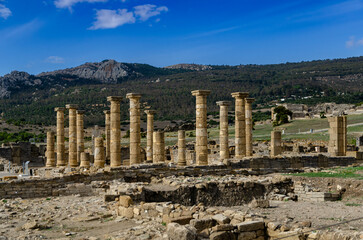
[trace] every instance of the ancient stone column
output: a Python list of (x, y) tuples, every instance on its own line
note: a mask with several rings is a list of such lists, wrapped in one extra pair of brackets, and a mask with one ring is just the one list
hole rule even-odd
[(210, 93), (212, 91), (206, 90), (194, 90), (196, 91), (192, 91), (192, 95), (197, 97), (196, 98), (196, 164), (199, 165), (208, 165), (208, 144), (207, 121), (207, 97)]
[(345, 156), (346, 154), (347, 140), (347, 120), (346, 116), (338, 116), (336, 117), (328, 117), (329, 125), (330, 125), (329, 132), (330, 136), (329, 141), (328, 152), (329, 152), (331, 156)]
[(282, 152), (282, 138), (281, 131), (271, 131), (271, 149), (270, 156), (274, 157), (275, 156), (280, 155)]
[(111, 131), (110, 142), (110, 163), (111, 167), (116, 167), (121, 165), (121, 139), (120, 118), (120, 103), (122, 99), (122, 97), (118, 96), (109, 96), (106, 100), (111, 102), (110, 111), (110, 127)]
[(137, 164), (141, 163), (141, 152), (140, 145), (141, 141), (140, 128), (140, 102), (141, 94), (133, 93), (129, 93), (125, 96), (130, 100), (130, 110), (129, 108), (130, 116), (130, 165)]
[(77, 117), (76, 116), (77, 126), (77, 163), (80, 164), (81, 159), (80, 159), (82, 151), (83, 153), (84, 151), (84, 115), (85, 111), (83, 110), (78, 110), (76, 111)]
[(155, 131), (157, 132), (153, 132), (153, 163), (158, 163), (165, 162), (165, 143), (164, 132), (162, 131)]
[(64, 127), (64, 114), (65, 108), (61, 107), (57, 107), (59, 108), (55, 108), (55, 110), (57, 113), (57, 134), (56, 138), (57, 144), (57, 166), (66, 166), (67, 164), (65, 157), (65, 146)]
[(81, 152), (80, 157), (80, 167), (82, 167), (89, 168), (90, 166), (90, 157), (89, 153), (83, 152)]
[(145, 112), (147, 115), (147, 139), (146, 156), (146, 160), (149, 162), (153, 162), (153, 140), (154, 122), (154, 114), (157, 112), (154, 110), (145, 110)]
[(229, 142), (228, 123), (228, 108), (231, 104), (231, 102), (227, 101), (220, 101), (216, 104), (220, 106), (220, 132), (219, 136), (220, 140), (220, 160), (222, 161), (229, 158), (229, 147), (228, 140)]
[(246, 98), (245, 103), (246, 104), (245, 108), (245, 112), (246, 130), (246, 156), (252, 156), (253, 154), (253, 148), (252, 141), (253, 143), (252, 136), (253, 123), (252, 120), (252, 103), (256, 100), (253, 98)]
[(95, 140), (94, 161), (94, 166), (96, 167), (103, 168), (105, 164), (105, 154), (103, 138), (101, 137), (96, 137)]
[(246, 134), (245, 129), (246, 131), (245, 116), (245, 99), (248, 95), (248, 93), (244, 92), (234, 92), (236, 93), (232, 93), (232, 97), (235, 98), (235, 158), (241, 158), (245, 156), (246, 154)]
[(67, 104), (66, 107), (69, 111), (69, 151), (68, 149), (69, 154), (69, 158), (68, 159), (70, 167), (76, 167), (78, 166), (77, 155), (77, 128), (76, 115), (76, 111), (78, 106), (74, 104)]
[(52, 131), (48, 131), (47, 134), (47, 142), (46, 159), (46, 166), (49, 167), (55, 167), (56, 165), (55, 153), (54, 138), (54, 132)]
[(177, 165), (180, 166), (186, 166), (186, 143), (185, 134), (185, 130), (179, 130), (178, 133), (178, 161)]
[(105, 132), (106, 148), (106, 159), (110, 159), (110, 128), (110, 110), (106, 110), (104, 111), (105, 117)]

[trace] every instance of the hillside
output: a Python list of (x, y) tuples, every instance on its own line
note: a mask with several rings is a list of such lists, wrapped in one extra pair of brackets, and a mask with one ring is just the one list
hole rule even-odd
[[(256, 98), (255, 106), (267, 106), (283, 98), (288, 102), (301, 102), (312, 104), (320, 102), (355, 103), (363, 102), (363, 57), (354, 58), (268, 65), (210, 66), (196, 65), (192, 64), (188, 65), (183, 64), (168, 68), (159, 68), (144, 64), (119, 63), (113, 60), (106, 60), (99, 63), (87, 63), (77, 67), (34, 75), (30, 75), (24, 72), (13, 72), (0, 78), (0, 108), (3, 118), (39, 124), (55, 124), (55, 118), (54, 107), (63, 106), (68, 103), (75, 103), (87, 111), (85, 118), (87, 124), (102, 124), (104, 119), (102, 111), (108, 107), (106, 97), (112, 95), (119, 95), (124, 96), (129, 92), (138, 92), (143, 94), (142, 101), (144, 106), (148, 105), (158, 111), (157, 119), (192, 119), (195, 113), (195, 100), (189, 92), (196, 89), (208, 89), (212, 91), (208, 99), (208, 105), (209, 111), (218, 111), (215, 102), (221, 100), (232, 100), (230, 93), (237, 91), (248, 91), (252, 97)], [(128, 104), (125, 100), (121, 107), (123, 121), (128, 119)]]

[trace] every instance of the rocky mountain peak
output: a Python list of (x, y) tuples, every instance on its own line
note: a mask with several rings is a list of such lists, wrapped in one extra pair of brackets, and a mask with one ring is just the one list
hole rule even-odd
[(71, 68), (49, 72), (42, 73), (37, 76), (62, 75), (70, 75), (75, 76), (79, 78), (90, 79), (94, 79), (100, 81), (104, 83), (116, 83), (119, 78), (125, 77), (129, 75), (131, 71), (127, 65), (123, 63), (118, 62), (114, 60), (105, 60), (101, 62), (89, 62), (73, 68)]

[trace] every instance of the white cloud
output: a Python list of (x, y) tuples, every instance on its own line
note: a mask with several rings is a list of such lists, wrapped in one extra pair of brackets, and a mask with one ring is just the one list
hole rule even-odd
[(157, 7), (156, 5), (148, 4), (144, 4), (146, 5), (141, 5), (134, 7), (135, 11), (134, 11), (136, 16), (142, 21), (145, 21), (154, 16), (160, 15), (163, 12), (167, 12), (168, 10), (169, 9), (165, 6), (163, 6)]
[(57, 56), (50, 56), (44, 61), (55, 64), (59, 64), (64, 63), (64, 58)]
[(89, 3), (103, 2), (107, 2), (109, 0), (55, 0), (54, 3), (57, 8), (69, 8), (67, 9), (71, 10), (72, 6), (78, 3), (86, 2)]
[(91, 30), (104, 29), (108, 29), (115, 28), (121, 26), (125, 24), (135, 23), (135, 18), (133, 12), (130, 12), (126, 9), (110, 10), (104, 9), (100, 9), (102, 10), (97, 10), (96, 15), (96, 20), (93, 24), (89, 29)]
[(346, 46), (347, 48), (351, 48), (361, 46), (363, 46), (363, 38), (356, 40), (355, 36), (351, 36), (347, 42), (346, 40)]
[(4, 5), (2, 4), (0, 4), (0, 18), (7, 19), (10, 15), (11, 17), (12, 13), (11, 10)]

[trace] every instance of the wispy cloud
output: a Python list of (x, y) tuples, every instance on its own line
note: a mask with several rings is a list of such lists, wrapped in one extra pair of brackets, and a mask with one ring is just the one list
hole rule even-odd
[(356, 36), (352, 36), (349, 38), (350, 39), (346, 41), (346, 47), (348, 48), (352, 48), (360, 46), (363, 46), (363, 38), (357, 40), (355, 37)]
[(110, 29), (115, 28), (121, 26), (125, 24), (135, 23), (136, 20), (134, 16), (133, 12), (129, 12), (127, 9), (123, 9), (113, 10), (101, 9), (103, 10), (97, 10), (96, 15), (96, 20), (93, 24), (89, 29), (91, 30), (104, 29)]
[(30, 34), (36, 31), (44, 24), (37, 19), (33, 19), (33, 20), (18, 26), (10, 28), (4, 29), (1, 31), (0, 32), (1, 40), (6, 40), (15, 38), (19, 38), (23, 37), (28, 34)]
[(2, 4), (0, 4), (0, 18), (7, 19), (10, 15), (11, 17), (12, 13), (11, 10), (4, 5)]
[[(152, 17), (160, 15), (163, 12), (168, 12), (168, 7), (164, 6), (157, 7), (156, 5), (147, 4), (145, 5), (141, 5), (134, 7), (134, 11), (130, 11), (126, 9), (122, 9), (112, 10), (106, 9), (96, 10), (96, 15), (95, 20), (89, 30), (106, 29), (112, 29), (127, 24), (131, 24), (136, 23), (136, 20), (140, 20), (142, 22), (146, 21)], [(157, 18), (155, 22), (159, 22), (161, 18)]]
[(156, 5), (148, 4), (144, 4), (146, 5), (141, 5), (134, 7), (135, 11), (134, 12), (137, 17), (142, 21), (145, 21), (152, 17), (160, 15), (163, 12), (167, 12), (168, 10), (169, 9), (165, 6), (163, 6), (157, 7)]
[(303, 22), (320, 20), (320, 19), (336, 17), (340, 16), (361, 10), (363, 9), (363, 1), (361, 0), (347, 0), (349, 1), (344, 1), (340, 3), (337, 3), (326, 6), (310, 11), (303, 12), (299, 14), (290, 17), (289, 19), (290, 21)]
[(49, 63), (58, 64), (64, 63), (64, 61), (65, 63), (64, 58), (57, 56), (49, 56), (45, 61)]
[(84, 2), (91, 3), (102, 2), (106, 2), (109, 0), (55, 0), (54, 3), (57, 8), (67, 8), (71, 11), (72, 10), (72, 6), (78, 3), (82, 3)]
[(232, 31), (236, 29), (241, 28), (241, 26), (231, 26), (233, 27), (222, 28), (200, 33), (193, 35), (185, 37), (185, 39), (190, 39), (195, 38), (206, 37), (222, 33)]

